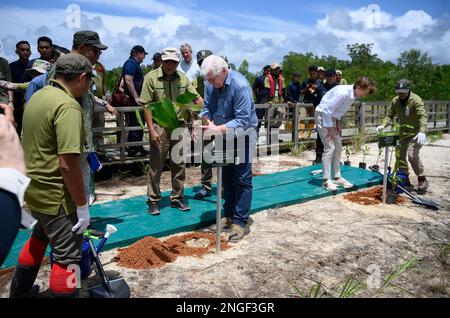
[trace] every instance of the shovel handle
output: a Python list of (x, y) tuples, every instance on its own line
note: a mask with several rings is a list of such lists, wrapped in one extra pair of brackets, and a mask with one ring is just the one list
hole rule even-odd
[(103, 282), (104, 286), (110, 295), (112, 295), (112, 289), (110, 285), (105, 272), (101, 263), (99, 259), (98, 254), (95, 248), (91, 239), (89, 237), (89, 244), (92, 255), (93, 258)]

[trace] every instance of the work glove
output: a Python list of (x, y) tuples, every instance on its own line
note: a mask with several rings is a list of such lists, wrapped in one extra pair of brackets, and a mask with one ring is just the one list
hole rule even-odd
[(86, 205), (81, 206), (77, 206), (77, 211), (76, 211), (78, 219), (78, 221), (76, 225), (72, 228), (72, 231), (79, 235), (83, 233), (87, 228), (90, 223), (90, 217), (88, 203), (84, 204)]
[(377, 134), (381, 133), (384, 129), (385, 127), (383, 125), (379, 125), (381, 126), (376, 127), (376, 130)]
[(426, 137), (425, 133), (420, 132), (412, 139), (415, 140), (418, 144), (423, 145), (426, 143)]
[(21, 211), (21, 222), (20, 222), (22, 226), (29, 230), (33, 230), (33, 229), (37, 222), (38, 221), (27, 212), (27, 211), (22, 208)]

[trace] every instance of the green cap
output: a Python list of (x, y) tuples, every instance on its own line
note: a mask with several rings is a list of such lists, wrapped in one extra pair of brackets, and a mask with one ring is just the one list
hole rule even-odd
[(55, 64), (55, 69), (56, 73), (61, 74), (77, 74), (86, 73), (92, 76), (92, 66), (90, 62), (87, 58), (82, 55), (75, 53), (71, 53), (63, 55), (59, 58)]
[(91, 45), (101, 50), (106, 50), (107, 46), (103, 45), (100, 40), (98, 33), (93, 31), (79, 31), (74, 34), (73, 40), (73, 44), (74, 46), (81, 45)]

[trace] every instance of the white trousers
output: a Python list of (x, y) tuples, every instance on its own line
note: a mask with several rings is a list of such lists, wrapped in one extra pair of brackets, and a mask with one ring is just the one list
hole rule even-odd
[[(335, 136), (334, 140), (330, 141), (327, 137), (328, 131), (326, 127), (323, 127), (322, 112), (315, 112), (315, 118), (316, 128), (324, 146), (324, 151), (322, 157), (323, 180), (330, 179), (331, 175), (331, 168), (333, 166), (334, 178), (341, 178), (340, 167), (340, 162), (342, 147), (341, 134)], [(337, 127), (336, 126), (336, 121), (337, 120), (333, 119), (333, 128)]]

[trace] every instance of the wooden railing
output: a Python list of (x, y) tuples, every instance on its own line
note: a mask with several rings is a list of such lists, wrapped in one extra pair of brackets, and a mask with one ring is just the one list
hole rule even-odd
[[(275, 143), (280, 148), (287, 147), (289, 143), (297, 147), (301, 143), (310, 142), (316, 138), (314, 126), (314, 108), (312, 104), (296, 103), (298, 104), (274, 104), (270, 106), (266, 104), (257, 104), (255, 109), (265, 109), (265, 115), (261, 122), (260, 136), (258, 147), (269, 148)], [(148, 135), (148, 130), (144, 128), (144, 140), (140, 142), (127, 142), (127, 134), (131, 131), (143, 129), (139, 126), (129, 127), (125, 126), (125, 114), (141, 109), (140, 107), (117, 107), (119, 115), (116, 119), (106, 114), (105, 127), (94, 127), (93, 132), (102, 136), (104, 141), (103, 145), (96, 145), (104, 151), (110, 159), (105, 165), (128, 163), (139, 161), (147, 161), (149, 157), (128, 157), (126, 149), (130, 146), (144, 146), (147, 150), (149, 146)], [(354, 103), (343, 119), (343, 140), (347, 140), (360, 133), (362, 128), (367, 138), (374, 138), (376, 128), (387, 114), (390, 103), (385, 102)], [(439, 131), (450, 132), (450, 101), (433, 101), (424, 101), (428, 117), (428, 131)], [(270, 128), (274, 122), (273, 113), (276, 107), (284, 109), (285, 117), (276, 135), (275, 128)], [(104, 112), (104, 108), (97, 107), (94, 112)], [(272, 137), (277, 135), (279, 138)]]

